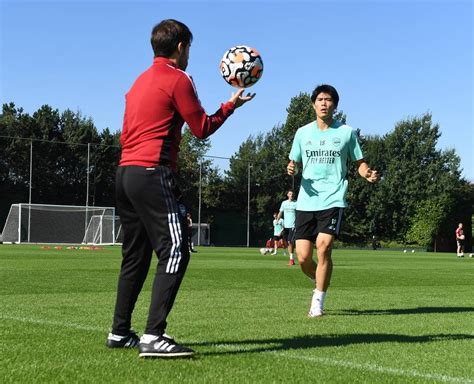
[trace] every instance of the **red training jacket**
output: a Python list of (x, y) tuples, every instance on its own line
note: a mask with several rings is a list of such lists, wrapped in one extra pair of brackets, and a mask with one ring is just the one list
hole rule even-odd
[(175, 172), (181, 138), (181, 129), (185, 121), (195, 136), (199, 138), (206, 138), (216, 131), (233, 112), (235, 108), (234, 103), (230, 102), (221, 105), (214, 115), (208, 116), (199, 101), (192, 79), (183, 71), (177, 68), (175, 64), (167, 58), (158, 57), (153, 60), (153, 65), (138, 77), (126, 96), (126, 103), (123, 126), (120, 140), (122, 147), (122, 151), (119, 166), (125, 166), (132, 165), (148, 167), (159, 165), (169, 166)]

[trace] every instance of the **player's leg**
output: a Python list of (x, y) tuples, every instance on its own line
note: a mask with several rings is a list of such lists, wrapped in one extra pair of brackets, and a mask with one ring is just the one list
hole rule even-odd
[(276, 255), (277, 253), (278, 248), (278, 244), (280, 237), (278, 236), (274, 236), (273, 241), (274, 239), (274, 249), (272, 253), (272, 255)]
[(118, 281), (116, 301), (112, 329), (107, 340), (107, 346), (112, 348), (125, 347), (134, 347), (138, 346), (139, 337), (131, 329), (131, 318), (137, 299), (147, 275), (152, 255), (152, 247), (145, 229), (126, 192), (126, 183), (135, 183), (134, 169), (127, 167), (119, 167), (116, 179), (116, 202), (121, 221), (123, 233), (122, 258), (121, 270)]
[(295, 229), (293, 235), (293, 239), (295, 239), (296, 251), (298, 261), (304, 274), (310, 278), (315, 283), (316, 263), (313, 258), (314, 241), (316, 237), (317, 224), (314, 217), (315, 216), (313, 212), (301, 211), (296, 211), (296, 216)]
[(322, 211), (316, 212), (317, 223), (317, 233), (316, 242), (318, 262), (316, 270), (316, 288), (314, 292), (309, 317), (316, 317), (324, 315), (324, 302), (331, 278), (333, 269), (332, 254), (332, 248), (335, 238), (339, 233), (342, 222), (343, 208), (332, 208)]
[(140, 357), (170, 357), (191, 356), (194, 351), (178, 344), (165, 333), (167, 325), (167, 318), (171, 310), (189, 262), (188, 229), (186, 218), (186, 208), (179, 201), (181, 196), (172, 173), (167, 167), (157, 167), (149, 177), (154, 181), (147, 190), (143, 192), (145, 195), (138, 207), (154, 250), (158, 257), (158, 264), (152, 287), (152, 296), (146, 328), (140, 342)]
[(334, 239), (334, 236), (323, 233), (319, 233), (316, 240), (317, 253), (318, 261), (316, 269), (316, 288), (313, 292), (311, 307), (308, 316), (311, 317), (318, 317), (324, 315), (324, 302), (331, 278), (333, 266), (331, 255), (332, 251), (332, 243)]
[(289, 256), (289, 261), (288, 265), (291, 266), (295, 264), (294, 261), (293, 249), (293, 245), (292, 240), (290, 236), (291, 235), (290, 228), (284, 228), (283, 233), (283, 237), (286, 243)]
[(314, 242), (304, 239), (296, 240), (297, 258), (300, 266), (303, 273), (307, 276), (313, 281), (315, 281), (316, 275), (316, 267), (317, 265), (313, 258)]
[(294, 242), (295, 244), (294, 235), (294, 228), (289, 228), (285, 230), (288, 230), (288, 245), (289, 261), (289, 265), (294, 265)]
[(334, 236), (324, 233), (319, 233), (316, 240), (317, 254), (318, 260), (316, 272), (316, 280), (317, 282), (316, 287), (319, 291), (326, 292), (329, 286), (332, 273), (333, 265), (331, 254), (332, 254), (332, 245), (334, 240)]

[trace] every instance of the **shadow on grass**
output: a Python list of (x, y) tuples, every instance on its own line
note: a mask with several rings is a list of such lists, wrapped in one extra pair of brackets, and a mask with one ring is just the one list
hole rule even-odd
[(392, 309), (374, 310), (363, 310), (351, 309), (345, 310), (331, 311), (331, 315), (343, 315), (348, 316), (355, 315), (353, 316), (362, 315), (396, 315), (419, 314), (430, 314), (435, 313), (439, 314), (446, 313), (459, 313), (474, 312), (474, 307), (419, 307), (415, 308)]
[(336, 347), (360, 344), (393, 343), (428, 343), (440, 341), (474, 340), (474, 335), (464, 334), (441, 334), (418, 336), (414, 336), (394, 334), (342, 334), (338, 335), (312, 335), (289, 338), (248, 339), (246, 340), (218, 340), (211, 342), (186, 343), (190, 346), (212, 347), (219, 350), (215, 350), (204, 352), (199, 352), (200, 355), (230, 355), (252, 353), (261, 353), (294, 350), (301, 350), (326, 347)]

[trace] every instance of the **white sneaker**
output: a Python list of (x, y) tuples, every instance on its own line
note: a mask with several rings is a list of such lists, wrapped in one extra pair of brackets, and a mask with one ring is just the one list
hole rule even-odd
[(271, 255), (277, 255), (277, 252), (272, 252)]

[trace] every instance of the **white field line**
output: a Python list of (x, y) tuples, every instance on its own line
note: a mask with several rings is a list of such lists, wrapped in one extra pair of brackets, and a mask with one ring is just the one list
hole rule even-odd
[[(309, 356), (282, 351), (268, 351), (263, 353), (274, 355), (281, 358), (320, 363), (327, 365), (352, 369), (368, 371), (378, 373), (395, 376), (399, 376), (413, 378), (418, 378), (447, 383), (455, 383), (470, 384), (474, 382), (471, 378), (453, 377), (447, 375), (424, 373), (413, 370), (406, 370), (381, 366), (375, 364), (363, 363), (357, 363), (345, 360), (341, 360), (321, 357), (317, 357)], [(212, 346), (229, 351), (242, 352), (251, 352), (251, 350), (237, 347), (231, 344), (213, 344)]]
[(9, 316), (1, 314), (0, 319), (10, 320), (14, 321), (44, 325), (50, 325), (55, 326), (75, 329), (79, 330), (99, 332), (107, 332), (103, 328), (97, 327), (78, 324), (67, 322), (61, 321), (57, 321), (41, 319), (37, 319), (26, 317)]
[(461, 383), (463, 384), (474, 383), (472, 379), (457, 377), (452, 377), (447, 375), (424, 373), (413, 370), (407, 370), (380, 366), (375, 364), (361, 363), (357, 363), (349, 361), (326, 358), (322, 358), (307, 356), (297, 356), (287, 352), (275, 352), (268, 352), (270, 353), (275, 353), (287, 359), (291, 359), (322, 363), (322, 364), (346, 368), (367, 371), (389, 375), (406, 377), (409, 378), (417, 378), (448, 383)]
[[(474, 382), (471, 378), (452, 377), (447, 375), (424, 373), (413, 370), (406, 370), (381, 366), (374, 364), (357, 363), (345, 360), (332, 359), (328, 358), (308, 356), (300, 354), (296, 355), (285, 351), (268, 351), (264, 353), (287, 359), (292, 359), (302, 361), (306, 361), (351, 369), (362, 370), (395, 376), (399, 376), (411, 378), (418, 378), (447, 383), (455, 383), (470, 384)], [(31, 323), (42, 325), (50, 325), (87, 331), (102, 332), (108, 332), (102, 328), (66, 322), (36, 319), (25, 317), (21, 317), (0, 315), (0, 319)], [(231, 344), (212, 344), (211, 346), (228, 351), (243, 352), (252, 352), (252, 350), (238, 347)]]

